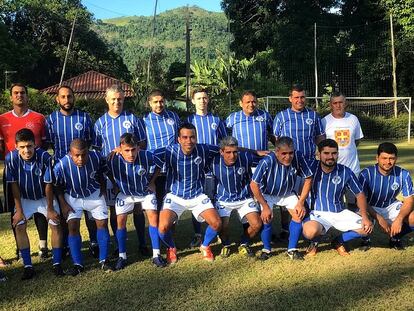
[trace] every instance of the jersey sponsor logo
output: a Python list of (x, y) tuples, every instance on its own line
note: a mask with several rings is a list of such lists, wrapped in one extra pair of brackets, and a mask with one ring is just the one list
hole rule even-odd
[(210, 199), (208, 198), (206, 198), (202, 200), (202, 204), (206, 204), (210, 202)]
[(306, 124), (311, 125), (315, 122), (310, 118), (308, 118), (305, 120)]
[(198, 156), (194, 159), (194, 163), (197, 165), (198, 165), (202, 162), (202, 158), (199, 156)]
[(10, 127), (13, 125), (11, 124), (3, 124), (2, 127)]
[(395, 182), (391, 185), (391, 189), (395, 191), (396, 190), (399, 188), (399, 184), (396, 182)]
[(26, 124), (26, 128), (31, 129), (33, 129), (35, 126), (33, 122), (27, 122)]
[(175, 121), (173, 119), (169, 118), (168, 117), (167, 122), (169, 125), (174, 125), (175, 123)]
[(334, 135), (335, 133), (335, 140), (338, 144), (339, 147), (345, 147), (349, 145), (350, 143), (350, 130), (348, 129), (342, 129), (338, 130), (335, 130)]
[(255, 118), (257, 120), (255, 121), (263, 122), (264, 121), (264, 117), (263, 116), (259, 116)]
[(340, 183), (342, 180), (340, 176), (334, 176), (332, 179), (332, 183), (336, 185)]
[(83, 128), (83, 124), (82, 124), (78, 122), (74, 125), (74, 126), (76, 130), (81, 131)]
[(37, 168), (34, 170), (34, 174), (37, 176), (41, 176), (42, 172), (43, 171), (39, 168)]
[(122, 124), (125, 129), (127, 129), (131, 128), (132, 125), (130, 121), (127, 120), (122, 123), (124, 124)]
[(216, 123), (212, 123), (211, 126), (212, 129), (215, 130), (217, 129), (218, 125)]
[(245, 169), (243, 167), (239, 167), (241, 168), (238, 168), (237, 172), (239, 175), (243, 175), (245, 171)]
[(138, 175), (141, 176), (142, 176), (146, 174), (146, 170), (144, 168), (140, 168), (138, 171)]

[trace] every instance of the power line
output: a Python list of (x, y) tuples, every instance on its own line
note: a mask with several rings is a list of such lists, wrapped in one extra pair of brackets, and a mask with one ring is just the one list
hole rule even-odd
[(88, 1), (84, 0), (82, 1), (85, 3), (87, 3), (92, 6), (108, 12), (116, 14), (120, 16), (130, 16), (131, 14), (122, 13), (108, 9), (94, 4)]

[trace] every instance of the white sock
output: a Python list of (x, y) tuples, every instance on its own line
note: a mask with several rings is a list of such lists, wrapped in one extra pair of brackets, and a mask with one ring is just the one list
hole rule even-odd
[(47, 248), (47, 240), (39, 240), (39, 248), (42, 249)]
[(153, 258), (155, 258), (159, 256), (160, 254), (160, 250), (158, 249), (153, 249)]
[(127, 257), (126, 252), (122, 252), (124, 253), (119, 253), (119, 257), (125, 259), (126, 261)]

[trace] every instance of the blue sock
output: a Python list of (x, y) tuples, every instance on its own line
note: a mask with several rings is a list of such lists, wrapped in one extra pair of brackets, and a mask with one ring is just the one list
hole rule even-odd
[(139, 213), (139, 214), (134, 213), (133, 216), (134, 225), (136, 230), (137, 235), (140, 248), (146, 246), (145, 235), (145, 217), (143, 213)]
[(71, 255), (73, 263), (74, 264), (82, 265), (83, 267), (83, 260), (81, 252), (81, 242), (82, 244), (81, 236), (79, 235), (75, 235), (73, 236), (69, 235), (68, 238), (68, 243), (70, 250)]
[(164, 244), (168, 247), (170, 248), (174, 248), (175, 246), (174, 242), (172, 238), (172, 236), (171, 229), (164, 234), (158, 231), (159, 237)]
[(347, 242), (356, 238), (358, 238), (362, 237), (359, 233), (350, 230), (350, 231), (345, 232), (343, 233), (337, 238), (338, 242), (343, 243)]
[(272, 228), (272, 224), (270, 223), (266, 224), (263, 224), (261, 234), (261, 239), (263, 244), (263, 248), (269, 251), (271, 251), (271, 244)]
[(213, 239), (217, 236), (218, 232), (213, 229), (209, 226), (208, 226), (205, 233), (204, 238), (204, 242), (203, 240), (202, 246), (206, 247), (209, 246)]
[(292, 220), (290, 221), (289, 230), (290, 235), (289, 233), (288, 251), (291, 250), (297, 249), (297, 245), (301, 235), (302, 231), (302, 223), (300, 222), (296, 222)]
[(151, 241), (152, 249), (160, 249), (160, 243), (158, 231), (157, 227), (156, 227), (149, 225), (149, 227), (148, 228)]
[(118, 228), (116, 231), (116, 235), (118, 246), (119, 253), (126, 253), (126, 246), (127, 230), (126, 228), (120, 229)]
[(414, 227), (410, 227), (407, 223), (403, 222), (401, 230), (401, 232), (393, 237), (393, 238), (398, 240), (402, 238), (405, 235), (413, 231)]
[(24, 266), (32, 266), (32, 264), (30, 252), (30, 246), (29, 248), (21, 249), (20, 250), (21, 256), (23, 260)]
[(195, 235), (196, 234), (202, 235), (201, 234), (201, 223), (197, 221), (197, 220), (192, 214), (192, 222)]
[(52, 248), (53, 261), (53, 265), (60, 264), (61, 264), (62, 260), (62, 248)]
[(107, 228), (98, 228), (97, 231), (97, 237), (99, 248), (99, 260), (100, 262), (105, 260), (107, 259), (109, 242), (109, 232)]

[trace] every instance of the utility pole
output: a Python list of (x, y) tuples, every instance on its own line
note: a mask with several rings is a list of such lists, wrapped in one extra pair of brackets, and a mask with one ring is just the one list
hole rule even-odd
[(65, 72), (66, 66), (67, 61), (70, 49), (71, 44), (72, 42), (74, 31), (77, 15), (77, 13), (75, 13), (75, 16), (73, 22), (70, 36), (68, 44), (66, 53), (61, 76), (59, 86), (63, 85), (62, 84)]
[[(393, 90), (393, 97), (395, 98), (398, 96), (397, 91), (397, 85), (396, 66), (397, 66), (395, 52), (394, 40), (393, 21), (392, 14), (390, 14), (390, 26), (391, 42), (391, 46), (392, 66), (392, 74), (393, 80), (392, 84)], [(398, 111), (397, 100), (394, 100), (394, 117), (397, 118), (398, 116)]]
[(150, 72), (151, 60), (153, 51), (154, 41), (156, 30), (156, 18), (157, 6), (158, 0), (155, 1), (153, 20), (153, 28), (151, 40), (150, 52), (147, 67), (147, 85), (149, 84), (150, 76)]
[(186, 29), (186, 78), (186, 107), (188, 112), (190, 105), (190, 33), (192, 29), (191, 30), (190, 23), (190, 14), (188, 5), (187, 4), (187, 8)]
[(5, 76), (5, 89), (4, 87), (5, 91), (6, 91), (8, 87), (8, 75), (14, 74), (18, 72), (16, 71), (5, 70), (4, 72)]

